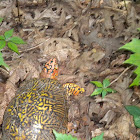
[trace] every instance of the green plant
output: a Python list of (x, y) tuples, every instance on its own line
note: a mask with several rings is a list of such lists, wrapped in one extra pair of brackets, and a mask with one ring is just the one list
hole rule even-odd
[(0, 66), (3, 65), (1, 66), (7, 67), (9, 66), (4, 62), (1, 51), (0, 53)]
[[(20, 38), (15, 36), (13, 37), (12, 38), (14, 29), (12, 29), (7, 31), (3, 34), (5, 35), (0, 35), (0, 66), (3, 65), (4, 67), (8, 67), (8, 66), (4, 61), (3, 57), (2, 56), (2, 50), (5, 46), (9, 46), (7, 47), (18, 54), (19, 54), (18, 48), (16, 44), (25, 44), (25, 42)], [(0, 24), (2, 22), (3, 18), (0, 18)]]
[(140, 128), (140, 108), (136, 106), (127, 105), (126, 107), (125, 105), (125, 109), (129, 112), (129, 114), (133, 116), (134, 123), (136, 127)]
[(103, 81), (103, 85), (101, 82), (97, 81), (91, 81), (91, 83), (96, 85), (98, 88), (97, 87), (91, 95), (92, 96), (102, 94), (102, 98), (104, 98), (107, 93), (112, 93), (116, 91), (110, 88), (107, 88), (110, 86), (110, 82), (109, 79), (104, 79)]
[(140, 85), (140, 39), (138, 39), (134, 38), (133, 40), (132, 38), (132, 41), (119, 48), (121, 51), (122, 49), (130, 51), (134, 54), (131, 54), (129, 58), (123, 63), (128, 64), (130, 64), (136, 66), (136, 70), (135, 68), (134, 72), (136, 75), (136, 77), (131, 84), (130, 87), (135, 86), (136, 86)]
[(94, 137), (96, 138), (92, 138), (92, 140), (103, 140), (103, 137), (104, 133), (99, 134), (101, 135)]
[(13, 51), (17, 53), (18, 55), (19, 53), (18, 48), (16, 44), (25, 44), (25, 43), (21, 38), (17, 37), (16, 36), (12, 37), (13, 33), (14, 30), (13, 29), (6, 31), (3, 36), (2, 34), (0, 37), (0, 50), (3, 49), (7, 44), (8, 48), (9, 48)]
[(59, 133), (54, 130), (53, 131), (53, 132), (56, 138), (56, 140), (77, 140), (77, 138), (70, 136), (72, 135), (63, 134)]
[(0, 24), (3, 20), (3, 18), (0, 18)]
[(140, 33), (140, 28), (138, 28), (137, 29)]
[[(53, 131), (53, 132), (55, 136), (56, 140), (77, 140), (77, 138), (73, 137), (70, 135), (59, 133), (54, 130)], [(102, 133), (102, 134), (91, 139), (94, 140), (103, 140), (103, 137), (104, 133)]]

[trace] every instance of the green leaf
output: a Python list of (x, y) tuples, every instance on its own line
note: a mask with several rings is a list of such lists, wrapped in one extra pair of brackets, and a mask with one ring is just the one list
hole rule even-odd
[(140, 52), (140, 47), (139, 49), (140, 45), (140, 40), (135, 38), (133, 39), (132, 40), (132, 41), (128, 43), (127, 43), (123, 46), (118, 49), (122, 50), (123, 49), (128, 50), (134, 53)]
[(103, 137), (104, 133), (100, 134), (102, 135), (97, 136), (94, 138), (91, 139), (93, 140), (103, 140)]
[(140, 128), (140, 108), (136, 106), (127, 105), (126, 107), (125, 105), (125, 109), (129, 112), (129, 114), (133, 116), (134, 123), (136, 127)]
[(139, 128), (140, 128), (140, 116), (133, 116), (135, 126)]
[(0, 18), (0, 24), (3, 20), (3, 18)]
[(138, 28), (137, 29), (140, 33), (140, 28)]
[(0, 40), (5, 40), (5, 38), (2, 34), (0, 37)]
[(92, 84), (94, 84), (98, 87), (103, 87), (102, 83), (98, 81), (91, 81)]
[(138, 68), (133, 72), (137, 75), (136, 77), (131, 84), (130, 87), (135, 86), (139, 86), (140, 84), (140, 67), (136, 67)]
[(10, 41), (16, 44), (25, 44), (25, 43), (21, 38), (17, 37), (14, 37), (10, 38), (9, 42)]
[(10, 38), (13, 34), (14, 29), (12, 29), (7, 31), (4, 33), (4, 37), (5, 35), (6, 40)]
[(116, 91), (110, 88), (106, 88), (105, 90), (110, 93), (112, 93), (116, 92)]
[(90, 96), (98, 95), (101, 94), (103, 89), (101, 88), (96, 88), (92, 94)]
[(18, 54), (19, 54), (18, 48), (17, 45), (11, 42), (8, 42), (8, 47), (12, 50)]
[(0, 50), (4, 48), (6, 45), (6, 41), (4, 40), (0, 40)]
[(131, 115), (136, 116), (140, 116), (140, 108), (136, 106), (127, 105), (126, 107), (125, 105), (125, 108)]
[(137, 67), (135, 71), (133, 72), (136, 74), (136, 78), (135, 78), (130, 86), (130, 87), (132, 86), (136, 86), (140, 85), (140, 62), (139, 64), (140, 60), (140, 39), (137, 39), (135, 38), (130, 42), (119, 48), (121, 49), (119, 50), (123, 49), (128, 50), (134, 53), (130, 55), (130, 57), (123, 63), (128, 64), (135, 65)]
[(56, 138), (56, 140), (77, 140), (77, 138), (73, 137), (70, 135), (63, 134), (59, 133), (54, 130), (53, 131), (53, 132)]
[(4, 62), (1, 51), (0, 54), (0, 67), (1, 65), (7, 68), (9, 68), (9, 66)]
[[(131, 64), (137, 66), (139, 65), (140, 55), (139, 53), (134, 53), (136, 54), (131, 54), (129, 58), (130, 59), (128, 59), (123, 63), (127, 64)], [(139, 47), (140, 47), (140, 46), (139, 45)]]
[(104, 79), (103, 82), (103, 86), (104, 88), (108, 87), (110, 83), (109, 79)]
[(102, 91), (102, 98), (104, 98), (106, 96), (107, 92), (105, 89)]

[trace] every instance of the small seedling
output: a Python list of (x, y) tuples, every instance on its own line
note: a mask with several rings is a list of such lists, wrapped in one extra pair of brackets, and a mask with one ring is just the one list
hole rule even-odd
[(100, 81), (91, 81), (91, 83), (96, 85), (98, 88), (97, 87), (91, 95), (92, 96), (102, 94), (102, 98), (104, 98), (107, 93), (112, 93), (116, 91), (110, 88), (107, 88), (110, 86), (110, 82), (109, 79), (104, 79), (103, 81), (103, 85)]
[(14, 30), (12, 29), (7, 31), (3, 34), (5, 35), (1, 35), (0, 38), (0, 51), (2, 49), (7, 45), (10, 49), (18, 54), (19, 54), (18, 48), (16, 44), (25, 44), (25, 43), (21, 38), (14, 36), (16, 37), (12, 37), (13, 33)]
[[(9, 46), (7, 47), (18, 54), (19, 54), (18, 48), (16, 44), (25, 44), (25, 43), (21, 38), (17, 37), (16, 36), (12, 37), (13, 35), (13, 31), (15, 30), (12, 29), (7, 31), (3, 34), (5, 35), (1, 35), (0, 38), (0, 66), (3, 65), (4, 67), (8, 67), (8, 66), (4, 61), (2, 56), (2, 52), (1, 52), (4, 47), (7, 46)], [(0, 18), (0, 22), (2, 22), (2, 20), (4, 19)]]

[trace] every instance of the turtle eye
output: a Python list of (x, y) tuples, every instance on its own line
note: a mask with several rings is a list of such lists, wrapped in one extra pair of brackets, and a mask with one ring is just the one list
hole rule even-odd
[(52, 59), (50, 63), (53, 63), (53, 61)]

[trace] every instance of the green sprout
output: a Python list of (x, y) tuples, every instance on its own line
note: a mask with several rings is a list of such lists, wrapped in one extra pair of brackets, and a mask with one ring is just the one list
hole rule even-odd
[(96, 88), (92, 94), (89, 96), (93, 96), (97, 95), (102, 94), (102, 98), (104, 98), (107, 93), (113, 93), (116, 91), (114, 90), (110, 88), (109, 89), (110, 83), (109, 79), (104, 79), (103, 81), (103, 85), (100, 81), (91, 81), (91, 83), (96, 85), (98, 88)]

